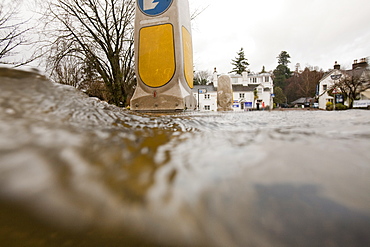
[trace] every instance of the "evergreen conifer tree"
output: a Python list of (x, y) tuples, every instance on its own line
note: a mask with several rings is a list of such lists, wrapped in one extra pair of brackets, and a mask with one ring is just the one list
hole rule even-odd
[(265, 66), (263, 66), (261, 73), (267, 73), (265, 69)]
[(237, 52), (237, 57), (234, 59), (233, 59), (231, 64), (235, 67), (233, 69), (230, 73), (236, 72), (234, 73), (241, 75), (242, 75), (243, 72), (247, 71), (247, 66), (250, 64), (247, 62), (247, 58), (246, 60), (244, 50), (242, 47), (238, 53)]
[(282, 51), (277, 58), (278, 58), (278, 65), (274, 71), (273, 70), (274, 78), (274, 86), (276, 87), (280, 87), (284, 92), (286, 85), (286, 80), (291, 77), (291, 72), (288, 66), (288, 65), (290, 62), (289, 60), (290, 56), (286, 51)]
[(289, 60), (290, 56), (286, 51), (282, 51), (277, 58), (278, 58), (278, 64), (281, 65), (287, 66), (290, 62)]

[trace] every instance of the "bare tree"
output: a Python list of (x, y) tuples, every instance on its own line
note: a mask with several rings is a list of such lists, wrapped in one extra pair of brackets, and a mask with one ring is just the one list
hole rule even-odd
[[(119, 105), (123, 102), (133, 93), (133, 89), (135, 82), (134, 77), (133, 42), (133, 23), (135, 7), (134, 0), (49, 0), (46, 17), (46, 23), (52, 37), (54, 37), (49, 45), (50, 49), (50, 53), (48, 59), (52, 72), (58, 74), (63, 65), (68, 64), (77, 68), (82, 68), (78, 72), (83, 73), (87, 65), (91, 67), (90, 70), (95, 70), (111, 96), (110, 102)], [(80, 81), (88, 77), (85, 75), (78, 75)]]
[(199, 71), (195, 73), (194, 74), (194, 84), (197, 85), (206, 85), (208, 83), (210, 76), (211, 78), (211, 73), (208, 71)]
[(72, 58), (73, 57), (66, 57), (63, 59), (58, 61), (54, 68), (54, 72), (51, 76), (52, 80), (57, 83), (64, 84), (72, 86), (76, 88), (79, 88), (83, 80), (83, 75), (81, 63), (77, 60)]
[(19, 61), (18, 62), (13, 59), (8, 59), (17, 55), (17, 48), (28, 43), (25, 37), (25, 33), (31, 30), (27, 28), (23, 28), (23, 25), (28, 21), (23, 21), (17, 20), (17, 14), (18, 16), (17, 8), (20, 1), (16, 1), (10, 2), (3, 1), (0, 5), (0, 63), (4, 64), (8, 64), (19, 65), (29, 62), (29, 61), (23, 63)]
[(190, 17), (192, 21), (194, 20), (206, 10), (209, 6), (208, 4), (206, 7), (199, 7), (193, 10), (193, 12), (192, 12)]
[(298, 93), (302, 95), (302, 97), (308, 98), (310, 97), (314, 97), (314, 96), (316, 92), (316, 85), (318, 84), (324, 73), (323, 71), (319, 71), (314, 68), (310, 68), (306, 67), (304, 71), (300, 74), (301, 82), (297, 84), (298, 88)]
[(318, 70), (318, 68), (311, 67), (307, 67), (301, 72), (297, 69), (289, 79), (287, 79), (287, 86), (285, 90), (289, 102), (290, 102), (302, 97), (306, 98), (314, 97), (316, 90), (316, 85), (318, 84), (324, 73), (322, 70)]

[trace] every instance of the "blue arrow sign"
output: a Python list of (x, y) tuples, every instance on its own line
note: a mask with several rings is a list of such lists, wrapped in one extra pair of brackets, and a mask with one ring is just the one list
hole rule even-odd
[(164, 13), (170, 6), (173, 1), (174, 0), (138, 0), (138, 5), (141, 11), (145, 14), (151, 16), (156, 16)]

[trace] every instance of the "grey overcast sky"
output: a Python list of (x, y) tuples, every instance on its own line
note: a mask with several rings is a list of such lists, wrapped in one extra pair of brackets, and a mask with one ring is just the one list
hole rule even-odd
[(286, 50), (291, 56), (290, 66), (293, 70), (298, 62), (303, 69), (306, 65), (317, 66), (325, 70), (333, 67), (335, 60), (345, 67), (349, 68), (354, 60), (370, 56), (370, 0), (226, 0), (189, 0), (191, 11), (209, 6), (206, 10), (193, 21), (192, 26), (193, 31), (194, 63), (195, 71), (206, 70), (212, 71), (215, 66), (219, 73), (226, 73), (232, 70), (231, 59), (235, 58), (239, 49), (243, 47), (250, 66), (250, 71), (259, 72), (264, 65), (268, 71), (277, 67), (277, 57), (281, 51)]

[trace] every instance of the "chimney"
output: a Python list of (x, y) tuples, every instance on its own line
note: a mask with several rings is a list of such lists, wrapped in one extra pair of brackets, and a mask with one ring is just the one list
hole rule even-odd
[(335, 62), (334, 69), (339, 70), (340, 70), (340, 66), (341, 67), (337, 62), (336, 60)]
[(218, 86), (218, 79), (217, 70), (215, 66), (214, 70), (212, 82), (215, 88), (219, 87)]
[(367, 68), (368, 64), (366, 58), (362, 58), (362, 60), (361, 58), (359, 63), (358, 60), (354, 60), (354, 62), (352, 66), (352, 68), (353, 70), (359, 68)]

